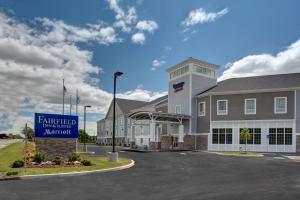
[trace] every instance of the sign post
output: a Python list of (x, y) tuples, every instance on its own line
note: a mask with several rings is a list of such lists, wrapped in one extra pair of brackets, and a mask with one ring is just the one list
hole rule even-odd
[(26, 176), (27, 161), (27, 142), (28, 138), (27, 129), (27, 122), (25, 125), (24, 135), (25, 133), (25, 145), (24, 149), (25, 153), (24, 158), (24, 166), (25, 174)]

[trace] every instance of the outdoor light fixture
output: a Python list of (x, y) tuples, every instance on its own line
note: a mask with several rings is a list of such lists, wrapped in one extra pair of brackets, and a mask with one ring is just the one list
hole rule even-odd
[(113, 139), (112, 144), (113, 142), (112, 146), (113, 146), (112, 152), (115, 153), (115, 102), (116, 86), (116, 81), (117, 77), (122, 76), (123, 74), (123, 72), (118, 71), (114, 73), (114, 89), (113, 104), (113, 130), (112, 141)]
[(90, 108), (91, 106), (90, 105), (86, 105), (85, 107), (84, 105), (84, 148), (87, 153), (86, 139), (86, 108)]

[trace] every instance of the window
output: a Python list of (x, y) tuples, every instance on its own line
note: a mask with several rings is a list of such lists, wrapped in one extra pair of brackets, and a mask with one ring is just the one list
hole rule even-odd
[(274, 100), (274, 113), (277, 114), (287, 113), (287, 97), (275, 97)]
[(205, 116), (206, 105), (205, 102), (199, 102), (198, 105), (198, 116)]
[(215, 78), (215, 70), (201, 66), (197, 65), (193, 65), (193, 72), (199, 73), (210, 77)]
[(225, 129), (225, 128), (216, 128), (212, 130), (213, 134), (212, 132), (212, 144), (232, 144), (232, 129), (230, 128)]
[(176, 105), (175, 108), (175, 113), (177, 114), (181, 114), (181, 105)]
[[(251, 139), (247, 140), (247, 144), (261, 144), (261, 129), (259, 128), (248, 128), (250, 136), (250, 138)], [(245, 144), (245, 141), (242, 141), (240, 136), (240, 144)], [(241, 127), (240, 131), (240, 135), (243, 129)]]
[(218, 131), (220, 130), (216, 129), (213, 129), (212, 143), (214, 144), (218, 144), (219, 142), (219, 136)]
[(169, 76), (170, 76), (170, 79), (173, 79), (186, 73), (189, 71), (189, 66), (188, 65), (183, 67), (182, 67), (172, 72), (171, 72)]
[(270, 128), (269, 131), (269, 144), (272, 145), (288, 145), (292, 145), (292, 128)]
[(217, 103), (217, 115), (227, 115), (228, 111), (228, 101), (226, 100), (218, 100)]
[(245, 99), (245, 114), (256, 114), (256, 99), (254, 98), (250, 98), (252, 99)]

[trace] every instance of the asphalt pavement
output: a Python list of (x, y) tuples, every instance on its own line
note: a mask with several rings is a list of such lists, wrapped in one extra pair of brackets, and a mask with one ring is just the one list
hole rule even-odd
[[(126, 200), (158, 200), (162, 199), (169, 200), (185, 199), (186, 200), (203, 199), (208, 200), (212, 199), (233, 200), (277, 200), (281, 199), (288, 200), (300, 200), (300, 162), (296, 162), (288, 159), (275, 159), (271, 156), (259, 157), (238, 157), (217, 155), (204, 152), (153, 152), (149, 153), (127, 152), (122, 151), (118, 155), (133, 159), (136, 163), (134, 167), (120, 171), (63, 177), (52, 177), (23, 180), (0, 181), (0, 200), (20, 199), (33, 200), (37, 199), (48, 200), (53, 199), (57, 200), (62, 199), (87, 200), (92, 199), (115, 200), (119, 199)], [(96, 146), (89, 146), (89, 150), (94, 151), (96, 156), (103, 155), (110, 149)]]

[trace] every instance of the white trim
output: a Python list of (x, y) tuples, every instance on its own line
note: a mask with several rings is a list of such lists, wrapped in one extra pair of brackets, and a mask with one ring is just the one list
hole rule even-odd
[[(182, 108), (181, 104), (179, 105), (175, 105), (175, 111), (176, 114), (180, 114), (182, 113)], [(178, 113), (176, 111), (177, 111), (177, 107), (181, 108), (179, 110), (181, 111)]]
[[(200, 102), (198, 102), (198, 110), (197, 108), (198, 112), (198, 116), (205, 116), (206, 114), (206, 102), (204, 101)], [(202, 114), (200, 111), (200, 104), (203, 104), (203, 109)]]
[[(257, 109), (256, 102), (256, 98), (246, 98), (244, 101), (244, 114), (247, 115), (255, 115), (256, 113), (256, 107)], [(251, 101), (254, 100), (254, 112), (247, 112), (247, 107), (246, 103), (247, 101)]]
[[(287, 112), (287, 97), (274, 97), (274, 114), (286, 114)], [(278, 112), (276, 109), (277, 105), (277, 101), (276, 100), (279, 99), (285, 99), (285, 111), (281, 112)]]
[(220, 123), (225, 122), (231, 122), (229, 123), (236, 122), (258, 122), (262, 121), (269, 122), (278, 122), (276, 121), (281, 122), (287, 121), (290, 122), (294, 122), (294, 119), (266, 119), (262, 120), (215, 120), (210, 122), (222, 122)]
[(238, 94), (250, 94), (257, 93), (268, 92), (272, 93), (276, 92), (289, 91), (299, 90), (300, 88), (300, 87), (293, 87), (289, 88), (282, 88), (266, 89), (249, 90), (230, 91), (222, 92), (209, 92), (197, 95), (196, 97), (202, 97), (210, 95), (221, 95)]
[[(221, 100), (217, 100), (217, 115), (227, 115), (228, 113), (228, 100), (227, 99), (223, 99)], [(219, 106), (219, 102), (221, 101), (225, 101), (226, 103), (226, 112), (222, 113), (220, 113)]]

